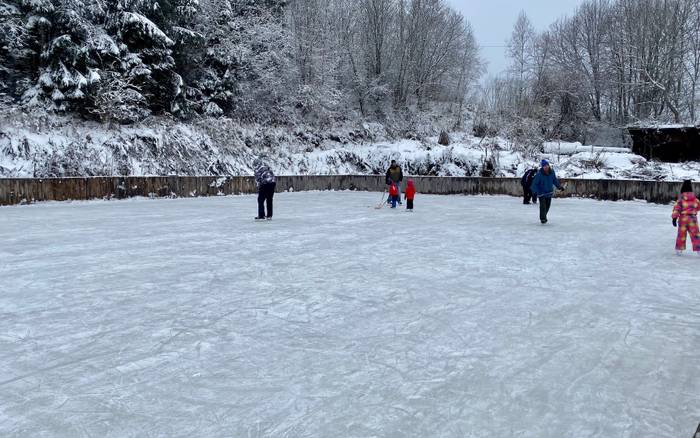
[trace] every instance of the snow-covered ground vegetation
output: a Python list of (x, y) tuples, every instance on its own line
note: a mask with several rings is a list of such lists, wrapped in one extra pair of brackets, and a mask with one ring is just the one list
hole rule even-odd
[(382, 174), (392, 159), (398, 160), (407, 174), (449, 176), (519, 176), (542, 158), (550, 159), (562, 177), (675, 180), (700, 177), (700, 163), (673, 164), (652, 162), (631, 153), (628, 148), (583, 146), (579, 143), (549, 142), (536, 147), (518, 143), (502, 137), (476, 137), (470, 132), (451, 132), (449, 145), (439, 145), (440, 120), (419, 120), (411, 127), (373, 123), (346, 124), (335, 129), (321, 130), (308, 125), (291, 128), (241, 124), (226, 118), (208, 118), (187, 124), (164, 118), (152, 118), (143, 123), (108, 126), (99, 123), (52, 115), (38, 117), (17, 111), (0, 113), (0, 177), (37, 177), (119, 175), (250, 175), (253, 158), (263, 155), (278, 174)]

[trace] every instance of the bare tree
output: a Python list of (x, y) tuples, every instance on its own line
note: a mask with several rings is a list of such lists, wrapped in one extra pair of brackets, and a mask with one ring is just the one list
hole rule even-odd
[(684, 94), (686, 101), (685, 105), (688, 107), (689, 120), (694, 123), (698, 122), (697, 106), (700, 100), (700, 6), (700, 2), (692, 0), (688, 0), (690, 3), (690, 14), (685, 38), (686, 44), (686, 55), (684, 61), (684, 67), (687, 83), (685, 87)]
[(512, 118), (536, 118), (542, 131), (570, 136), (582, 135), (586, 124), (601, 123), (624, 124), (645, 121), (684, 123), (696, 121), (700, 82), (700, 2), (696, 0), (586, 0), (572, 16), (558, 20), (546, 31), (534, 36), (524, 13), (518, 19), (508, 44), (512, 65), (508, 79), (500, 85), (507, 95), (499, 97), (500, 112), (511, 114)]
[(526, 83), (529, 78), (532, 68), (534, 54), (533, 52), (535, 37), (535, 31), (529, 19), (524, 11), (521, 11), (515, 24), (510, 38), (507, 43), (508, 54), (512, 61), (511, 71), (518, 83), (518, 88), (517, 105), (523, 111), (527, 105), (525, 96), (527, 87)]
[(396, 5), (394, 1), (390, 0), (361, 0), (361, 6), (363, 14), (366, 18), (366, 22), (364, 30), (366, 37), (366, 41), (368, 64), (368, 70), (375, 78), (383, 75), (387, 62), (387, 52), (388, 42), (392, 25), (392, 19), (396, 11)]

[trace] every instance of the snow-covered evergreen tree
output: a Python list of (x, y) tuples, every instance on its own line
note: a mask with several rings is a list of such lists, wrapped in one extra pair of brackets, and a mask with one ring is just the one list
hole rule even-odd
[(61, 111), (68, 111), (81, 107), (85, 100), (88, 85), (98, 77), (92, 73), (97, 66), (90, 52), (89, 41), (94, 32), (94, 22), (103, 11), (100, 3), (96, 1), (83, 2), (75, 0), (22, 0), (18, 7), (24, 14), (22, 27), (17, 44), (21, 45), (22, 49), (17, 59), (22, 69), (28, 73), (29, 82), (19, 86), (17, 91), (21, 91), (24, 103), (31, 105), (42, 105), (47, 102), (49, 107)]
[[(0, 93), (23, 104), (112, 122), (132, 123), (152, 114), (171, 114), (178, 117), (226, 115), (244, 121), (279, 124), (304, 122), (321, 125), (342, 119), (386, 113), (392, 102), (399, 108), (428, 102), (461, 101), (469, 84), (450, 76), (468, 77), (464, 66), (476, 64), (475, 56), (465, 56), (463, 20), (441, 0), (399, 2), (395, 0), (329, 1), (299, 0), (0, 0)], [(408, 48), (427, 45), (423, 53), (435, 53), (439, 63), (427, 58), (407, 62)], [(407, 23), (424, 23), (419, 32), (400, 27)], [(434, 35), (427, 43), (414, 39), (421, 35)], [(423, 15), (432, 17), (431, 23), (423, 19)], [(426, 56), (413, 52), (412, 57)]]
[(150, 104), (151, 109), (157, 112), (175, 112), (179, 110), (176, 101), (182, 92), (182, 78), (175, 71), (175, 64), (171, 48), (175, 43), (157, 25), (146, 16), (134, 11), (118, 11), (110, 22), (110, 26), (115, 32), (122, 56), (119, 69), (124, 75), (126, 81), (135, 84)]
[(0, 3), (0, 34), (0, 95), (9, 98), (15, 97), (17, 95), (15, 81), (20, 80), (21, 76), (18, 70), (18, 66), (19, 58), (24, 50), (23, 43), (23, 36), (24, 28), (21, 11), (17, 2), (1, 0)]

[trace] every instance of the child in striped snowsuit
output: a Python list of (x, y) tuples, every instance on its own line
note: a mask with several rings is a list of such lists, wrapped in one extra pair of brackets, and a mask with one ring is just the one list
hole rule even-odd
[(674, 207), (672, 217), (674, 227), (678, 227), (678, 232), (676, 242), (676, 250), (679, 255), (686, 249), (686, 244), (687, 234), (690, 234), (692, 249), (700, 255), (700, 233), (697, 215), (700, 210), (700, 203), (693, 192), (691, 180), (685, 180), (681, 189), (681, 196)]

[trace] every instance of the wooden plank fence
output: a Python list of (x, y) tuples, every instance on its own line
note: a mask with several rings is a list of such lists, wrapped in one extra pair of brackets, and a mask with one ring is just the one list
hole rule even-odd
[[(220, 177), (209, 176), (158, 176), (154, 177), (97, 177), (75, 178), (0, 178), (0, 205), (10, 205), (33, 202), (125, 198), (139, 196), (162, 197), (190, 197), (247, 194), (256, 192), (253, 178), (246, 176)], [(680, 182), (637, 181), (629, 180), (594, 180), (573, 179), (564, 181), (569, 190), (563, 195), (604, 200), (644, 200), (655, 203), (669, 203), (677, 198), (680, 187)], [(433, 177), (419, 176), (413, 178), (420, 193), (428, 194), (499, 195), (522, 196), (522, 190), (519, 178)], [(385, 190), (384, 177), (380, 175), (301, 175), (278, 177), (278, 191), (314, 191), (337, 190), (380, 191)], [(695, 191), (700, 193), (700, 185), (695, 184)]]

